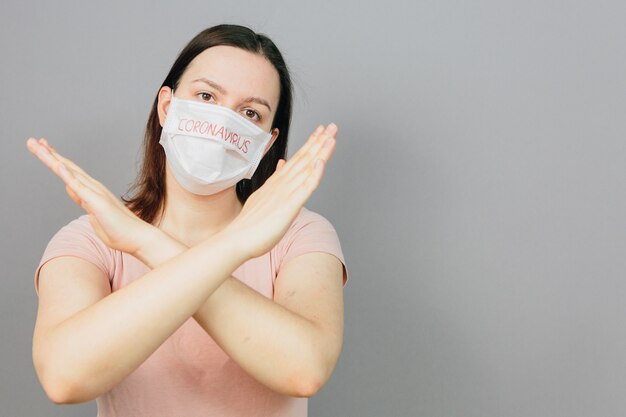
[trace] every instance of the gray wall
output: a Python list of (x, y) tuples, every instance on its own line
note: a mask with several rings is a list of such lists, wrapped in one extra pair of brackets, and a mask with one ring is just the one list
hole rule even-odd
[(0, 402), (3, 416), (95, 416), (95, 403), (59, 407), (49, 402), (36, 378), (31, 359), (31, 344), (37, 301), (31, 276), (52, 233), (84, 211), (68, 198), (60, 181), (25, 149), (27, 136), (43, 136), (120, 196), (134, 177), (142, 132), (151, 101), (180, 48), (200, 30), (222, 22), (246, 24), (273, 37), (294, 73), (297, 97), (290, 154), (297, 150), (315, 124), (335, 121), (340, 127), (338, 146), (321, 185), (306, 206), (327, 216), (338, 230), (352, 277), (345, 290), (346, 324), (344, 351), (331, 381), (310, 403), (310, 416), (620, 416), (626, 414), (626, 304), (626, 172), (626, 26), (626, 9), (623, 1), (530, 1), (314, 2), (170, 2), (160, 7), (149, 1), (84, 4), (80, 2), (3, 2), (0, 6), (0, 75), (3, 82), (0, 104), (2, 219), (1, 341)]

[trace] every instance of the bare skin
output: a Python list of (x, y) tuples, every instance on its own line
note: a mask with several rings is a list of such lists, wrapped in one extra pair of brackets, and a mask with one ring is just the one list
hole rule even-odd
[[(33, 343), (33, 354), (38, 374), (50, 398), (62, 404), (87, 401), (110, 389), (135, 369), (189, 317), (194, 317), (231, 357), (258, 380), (276, 390), (290, 395), (309, 396), (316, 392), (330, 376), (341, 348), (343, 309), (341, 294), (341, 264), (332, 255), (317, 253), (303, 255), (293, 260), (277, 282), (275, 301), (269, 300), (232, 277), (232, 272), (247, 260), (266, 253), (280, 240), (304, 204), (319, 184), (326, 163), (335, 149), (336, 125), (319, 126), (299, 151), (288, 161), (280, 160), (276, 172), (230, 218), (234, 188), (211, 196), (185, 195), (169, 172), (166, 181), (168, 188), (176, 191), (159, 227), (142, 221), (102, 184), (94, 179), (76, 164), (58, 153), (43, 139), (28, 138), (27, 148), (64, 181), (68, 196), (87, 212), (96, 233), (111, 248), (132, 254), (154, 269), (115, 293), (91, 292), (91, 299), (73, 311), (59, 312), (60, 306), (53, 303), (55, 291), (43, 271), (57, 260), (49, 261), (40, 274), (40, 310)], [(218, 222), (193, 230), (193, 223), (185, 223), (190, 206), (202, 219), (207, 211), (216, 210)], [(235, 93), (235, 84), (221, 78), (223, 86), (231, 87), (230, 96), (220, 98), (220, 104), (239, 110), (240, 99), (249, 95), (250, 89)], [(319, 281), (328, 289), (316, 288), (303, 280), (314, 271), (325, 271), (327, 281)], [(230, 330), (234, 325), (248, 336), (246, 344)], [(283, 348), (278, 350), (266, 334), (281, 338)], [(170, 91), (164, 87), (162, 109), (166, 111)], [(73, 262), (76, 268), (89, 268), (76, 258), (60, 257)], [(209, 73), (200, 61), (198, 71)], [(296, 285), (299, 296), (286, 297), (293, 292)], [(242, 54), (235, 59), (252, 59)], [(112, 354), (120, 359), (111, 364)], [(115, 355), (120, 351), (128, 352), (125, 356)], [(195, 92), (189, 84), (188, 95)], [(319, 303), (310, 303), (313, 296)]]

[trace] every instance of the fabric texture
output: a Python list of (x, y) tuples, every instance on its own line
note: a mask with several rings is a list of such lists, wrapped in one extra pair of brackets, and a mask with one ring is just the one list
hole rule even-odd
[[(96, 399), (99, 417), (168, 417), (182, 415), (186, 417), (229, 416), (307, 417), (308, 398), (291, 397), (274, 392), (251, 377), (226, 354), (194, 319), (191, 317), (136, 369), (116, 386)], [(282, 265), (299, 255), (310, 252), (326, 252), (335, 256), (343, 263), (343, 287), (347, 283), (348, 273), (338, 236), (332, 224), (323, 216), (303, 207), (287, 232), (275, 247), (264, 255), (249, 260), (240, 266), (232, 275), (266, 297), (273, 299), (274, 283)], [(98, 237), (89, 221), (89, 215), (84, 214), (65, 225), (51, 238), (35, 271), (34, 282), (36, 292), (39, 297), (38, 279), (41, 268), (47, 261), (60, 256), (75, 256), (91, 262), (103, 271), (109, 279), (112, 291), (116, 291), (148, 272), (150, 268), (129, 254), (111, 249)]]

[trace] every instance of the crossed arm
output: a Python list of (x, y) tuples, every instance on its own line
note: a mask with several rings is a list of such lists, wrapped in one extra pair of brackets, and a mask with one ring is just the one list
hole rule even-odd
[[(273, 390), (289, 395), (312, 396), (328, 381), (334, 369), (342, 348), (343, 332), (343, 304), (342, 289), (343, 267), (340, 260), (331, 254), (320, 252), (311, 252), (296, 257), (282, 267), (275, 284), (274, 302), (232, 276), (226, 279), (192, 316), (228, 355), (250, 375)], [(152, 268), (187, 250), (187, 246), (156, 228), (153, 237), (136, 255), (144, 263)]]
[[(334, 149), (336, 129), (331, 123), (325, 130), (320, 125), (299, 151), (287, 162), (280, 160), (275, 172), (249, 199), (227, 230), (189, 248), (155, 228), (146, 234), (145, 223), (120, 202), (105, 186), (92, 178), (82, 169), (50, 147), (31, 138), (27, 143), (31, 151), (64, 180), (69, 196), (89, 213), (92, 226), (108, 247), (135, 255), (153, 269), (112, 294), (102, 272), (89, 262), (61, 257), (41, 270), (39, 311), (33, 339), (33, 359), (40, 379), (55, 402), (72, 403), (85, 401), (114, 386), (146, 359), (168, 337), (190, 317), (194, 318), (238, 365), (259, 381), (275, 391), (294, 396), (311, 396), (323, 386), (333, 370), (341, 349), (343, 330), (342, 265), (334, 255), (321, 252), (304, 253), (283, 265), (274, 286), (274, 300), (268, 299), (231, 276), (240, 264), (271, 250), (320, 181), (325, 163)], [(109, 357), (121, 351), (125, 352), (112, 362)], [(149, 236), (140, 244), (134, 236)]]

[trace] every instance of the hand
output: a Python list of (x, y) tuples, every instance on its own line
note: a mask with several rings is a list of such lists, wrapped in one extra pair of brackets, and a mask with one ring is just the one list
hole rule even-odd
[(73, 201), (87, 211), (92, 226), (103, 242), (113, 249), (132, 254), (136, 253), (142, 245), (142, 239), (147, 238), (149, 231), (153, 226), (139, 218), (102, 184), (91, 177), (82, 169), (70, 160), (58, 154), (52, 146), (42, 137), (39, 141), (30, 137), (27, 141), (27, 148), (66, 183), (66, 191)]
[(278, 162), (276, 171), (266, 181), (262, 186), (249, 196), (237, 217), (222, 231), (234, 237), (238, 248), (243, 250), (248, 259), (260, 256), (273, 248), (284, 235), (304, 204), (319, 185), (326, 164), (334, 150), (336, 143), (337, 126), (331, 123), (326, 129), (321, 125), (314, 131), (303, 146), (286, 162), (282, 159)]

